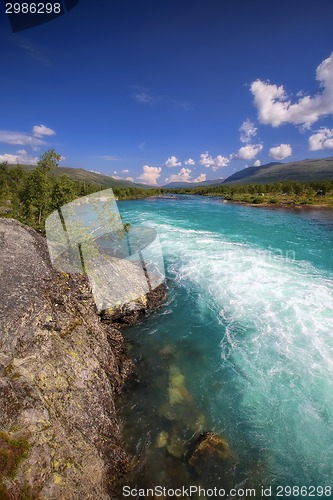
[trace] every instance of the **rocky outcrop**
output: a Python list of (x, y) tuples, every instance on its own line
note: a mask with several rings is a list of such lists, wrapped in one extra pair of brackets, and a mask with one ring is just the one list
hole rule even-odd
[(140, 296), (139, 298), (121, 306), (107, 309), (101, 312), (100, 316), (103, 323), (112, 325), (117, 328), (121, 328), (125, 326), (133, 325), (142, 319), (148, 314), (159, 306), (166, 299), (166, 291), (164, 285), (160, 285), (145, 295)]
[[(50, 264), (45, 239), (35, 231), (11, 219), (0, 219), (0, 277), (1, 287), (0, 316), (0, 498), (83, 499), (113, 499), (113, 487), (118, 478), (131, 467), (131, 460), (122, 447), (114, 400), (132, 367), (124, 351), (122, 335), (114, 326), (111, 315), (104, 315), (103, 322), (97, 314), (87, 279), (81, 275), (72, 276), (54, 271)], [(155, 306), (163, 296), (161, 290), (138, 309), (133, 308), (136, 319), (157, 300)]]

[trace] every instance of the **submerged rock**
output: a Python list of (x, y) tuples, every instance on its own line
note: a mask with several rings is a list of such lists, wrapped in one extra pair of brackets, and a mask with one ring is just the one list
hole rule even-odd
[(166, 358), (173, 357), (175, 354), (175, 349), (172, 345), (168, 344), (164, 346), (159, 350), (159, 354), (162, 358)]
[[(97, 313), (87, 279), (81, 275), (70, 276), (56, 271), (51, 267), (45, 239), (35, 231), (11, 219), (0, 219), (0, 263), (1, 295), (0, 308), (0, 432), (3, 438), (0, 442), (0, 454), (8, 454), (9, 443), (25, 442), (24, 452), (15, 469), (0, 468), (0, 498), (23, 498), (72, 499), (91, 498), (106, 499), (115, 498), (112, 492), (115, 482), (132, 467), (131, 457), (123, 450), (115, 406), (115, 398), (131, 370), (132, 364), (125, 354), (122, 335), (109, 321), (103, 323)], [(159, 296), (155, 296), (148, 307), (157, 305)]]
[(222, 436), (214, 432), (207, 432), (200, 436), (194, 446), (194, 449), (188, 458), (188, 462), (195, 470), (199, 474), (203, 474), (209, 470), (213, 470), (222, 466), (227, 461), (233, 460), (234, 456), (228, 444)]
[(193, 397), (186, 387), (185, 384), (185, 378), (178, 367), (174, 365), (170, 366), (169, 380), (168, 395), (170, 404), (173, 405), (177, 403), (184, 403), (184, 404), (193, 402)]
[(182, 437), (175, 431), (174, 431), (167, 445), (167, 450), (170, 455), (175, 457), (178, 458), (182, 458), (187, 450), (186, 443)]
[(158, 435), (156, 441), (156, 446), (157, 448), (161, 448), (166, 447), (169, 437), (168, 433), (165, 431), (161, 431)]

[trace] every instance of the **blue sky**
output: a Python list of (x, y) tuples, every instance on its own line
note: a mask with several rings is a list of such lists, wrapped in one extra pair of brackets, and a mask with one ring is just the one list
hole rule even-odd
[(81, 0), (77, 6), (61, 18), (35, 28), (13, 34), (4, 12), (0, 14), (1, 73), (0, 136), (0, 161), (33, 163), (45, 149), (54, 148), (64, 157), (62, 165), (82, 168), (150, 184), (162, 185), (168, 180), (198, 180), (224, 178), (246, 166), (273, 161), (292, 161), (333, 155), (333, 0), (299, 1), (281, 0), (278, 4), (264, 0), (229, 2), (221, 0), (140, 0)]

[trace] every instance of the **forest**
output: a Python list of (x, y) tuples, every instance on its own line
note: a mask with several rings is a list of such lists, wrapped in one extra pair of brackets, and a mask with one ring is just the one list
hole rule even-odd
[[(6, 163), (0, 164), (0, 217), (12, 217), (44, 233), (45, 221), (48, 215), (65, 204), (77, 198), (106, 188), (104, 186), (83, 181), (73, 180), (66, 175), (55, 175), (55, 171), (61, 158), (55, 150), (50, 150), (42, 154), (35, 168), (28, 171), (24, 169), (19, 165), (9, 167)], [(171, 193), (210, 196), (221, 196), (226, 200), (257, 205), (322, 205), (333, 208), (333, 180), (326, 181), (308, 182), (285, 181), (266, 184), (231, 185), (226, 184), (173, 189), (161, 188), (113, 187), (113, 191), (117, 199), (121, 200), (132, 199), (138, 199), (153, 196), (159, 196)]]
[[(79, 197), (87, 195), (105, 189), (105, 186), (100, 186), (82, 181), (71, 180), (67, 175), (56, 176), (55, 171), (61, 158), (55, 150), (50, 150), (42, 154), (36, 168), (27, 172), (19, 165), (9, 167), (6, 163), (0, 164), (0, 217), (11, 217), (44, 233), (45, 219), (55, 210)], [(126, 187), (122, 188), (117, 187), (112, 189), (118, 200), (133, 199), (162, 194), (163, 190)]]
[(200, 186), (196, 188), (180, 188), (173, 191), (179, 194), (185, 194), (209, 196), (220, 196), (227, 200), (258, 205), (262, 204), (267, 205), (299, 205), (303, 206), (310, 205), (323, 205), (329, 207), (333, 207), (333, 180), (322, 180), (324, 181), (307, 182), (287, 181), (277, 182), (266, 184), (224, 184), (205, 186)]

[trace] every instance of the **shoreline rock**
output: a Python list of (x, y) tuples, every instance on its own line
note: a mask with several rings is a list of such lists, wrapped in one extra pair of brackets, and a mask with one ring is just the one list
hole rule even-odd
[(24, 493), (26, 498), (75, 499), (87, 498), (112, 499), (115, 483), (132, 468), (132, 457), (124, 450), (114, 401), (132, 370), (132, 363), (126, 353), (121, 334), (114, 325), (132, 324), (162, 302), (165, 292), (163, 287), (136, 308), (123, 316), (98, 315), (86, 277), (81, 275), (72, 276), (56, 272), (50, 264), (45, 238), (32, 229), (13, 219), (0, 219), (0, 275), (2, 296), (0, 302), (0, 428), (3, 438), (0, 442), (0, 453), (10, 454), (10, 444), (19, 441), (27, 444), (16, 470), (7, 470), (0, 461), (0, 498), (20, 499)]

